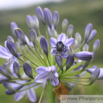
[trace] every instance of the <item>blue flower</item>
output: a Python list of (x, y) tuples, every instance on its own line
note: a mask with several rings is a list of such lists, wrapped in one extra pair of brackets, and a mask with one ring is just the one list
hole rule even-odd
[(70, 49), (70, 46), (74, 43), (74, 39), (72, 38), (66, 39), (66, 35), (62, 33), (62, 34), (58, 36), (57, 40), (54, 38), (50, 38), (50, 44), (53, 48), (51, 50), (51, 54), (53, 55), (57, 55), (58, 54), (63, 58), (69, 57), (68, 56), (67, 52), (68, 53)]
[(58, 77), (58, 73), (56, 72), (57, 70), (56, 66), (47, 67), (41, 66), (37, 68), (36, 71), (38, 74), (35, 78), (35, 82), (40, 83), (45, 83), (49, 78), (51, 82), (51, 83), (53, 86), (57, 86), (59, 83)]
[(9, 50), (7, 46), (7, 41), (5, 41), (5, 49), (4, 47), (0, 45), (0, 57), (7, 60), (7, 64), (10, 64), (10, 66), (13, 66), (13, 64), (16, 60), (17, 62), (17, 58), (14, 56), (12, 54)]
[(103, 68), (97, 68), (97, 66), (93, 66), (92, 68), (88, 68), (86, 69), (87, 71), (88, 72), (92, 74), (96, 69), (100, 69), (100, 72), (98, 76), (98, 79), (103, 79)]
[[(34, 89), (38, 88), (41, 84), (35, 83), (35, 82), (31, 84), (25, 85), (24, 86), (20, 85), (20, 84), (24, 84), (28, 82), (28, 81), (25, 80), (25, 81), (16, 80), (17, 83), (4, 83), (4, 86), (7, 88), (6, 94), (11, 95), (9, 94), (14, 94), (15, 93), (14, 97), (16, 101), (18, 101), (24, 97), (25, 94), (31, 102), (36, 102), (36, 95)], [(23, 77), (27, 77), (28, 76), (24, 73)], [(8, 84), (10, 88), (11, 88), (11, 91), (8, 87), (7, 89), (8, 85), (7, 87)], [(19, 92), (14, 92), (17, 91)], [(18, 82), (19, 84), (17, 84)]]

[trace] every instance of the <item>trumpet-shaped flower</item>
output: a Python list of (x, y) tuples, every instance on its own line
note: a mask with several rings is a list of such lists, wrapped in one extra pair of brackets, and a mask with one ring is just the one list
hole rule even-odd
[(62, 34), (58, 36), (57, 40), (54, 38), (50, 38), (50, 44), (53, 48), (51, 50), (51, 54), (54, 55), (55, 55), (59, 54), (62, 58), (64, 58), (68, 57), (68, 53), (70, 49), (70, 46), (74, 43), (74, 39), (72, 38), (66, 39), (66, 35), (62, 33)]
[(39, 67), (38, 67), (36, 71), (38, 74), (35, 78), (35, 82), (40, 83), (44, 83), (48, 80), (50, 79), (51, 82), (53, 86), (57, 86), (59, 83), (58, 77), (58, 73), (56, 72), (57, 70), (56, 66), (47, 67), (41, 66)]

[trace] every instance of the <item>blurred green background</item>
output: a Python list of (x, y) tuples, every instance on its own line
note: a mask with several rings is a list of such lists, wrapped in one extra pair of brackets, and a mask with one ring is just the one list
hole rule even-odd
[[(59, 12), (60, 18), (60, 22), (57, 30), (59, 34), (60, 32), (61, 34), (61, 24), (63, 19), (67, 18), (69, 22), (69, 24), (73, 24), (74, 26), (74, 34), (77, 32), (79, 32), (82, 36), (84, 39), (84, 32), (85, 28), (88, 23), (92, 23), (93, 24), (93, 28), (97, 30), (97, 34), (94, 40), (89, 44), (91, 44), (90, 48), (91, 52), (92, 50), (93, 41), (97, 39), (100, 39), (101, 44), (100, 48), (96, 54), (94, 60), (90, 66), (91, 68), (93, 65), (97, 65), (100, 69), (100, 66), (102, 69), (103, 65), (103, 46), (102, 48), (103, 40), (103, 0), (64, 0), (63, 2), (57, 3), (51, 3), (39, 5), (40, 6), (43, 8), (48, 7), (52, 12), (56, 10)], [(29, 15), (36, 15), (36, 7), (38, 6), (33, 6), (31, 7), (30, 7), (23, 9), (8, 10), (0, 11), (0, 44), (3, 45), (4, 41), (5, 41), (7, 36), (9, 35), (13, 36), (12, 35), (10, 27), (10, 23), (14, 21), (15, 22), (17, 23), (19, 27), (23, 30), (26, 35), (29, 36), (29, 29), (26, 23), (26, 16)], [(76, 86), (73, 91), (69, 92), (69, 94), (87, 94), (85, 95), (91, 94), (95, 94), (102, 95), (103, 93), (103, 81), (101, 80), (99, 80), (91, 86), (89, 87)], [(0, 86), (0, 103), (29, 103), (31, 102), (24, 98), (18, 102), (14, 101), (14, 97), (13, 96), (9, 96), (5, 94), (5, 90), (6, 90), (1, 84)], [(42, 26), (40, 22), (40, 27), (42, 35), (45, 35), (43, 26)], [(39, 94), (41, 94), (41, 88), (38, 88), (40, 89), (36, 90), (38, 98), (39, 100)], [(45, 101), (46, 97), (46, 93), (45, 92), (45, 96), (42, 102), (42, 103), (46, 103)], [(0, 61), (1, 66), (4, 62), (1, 58)]]

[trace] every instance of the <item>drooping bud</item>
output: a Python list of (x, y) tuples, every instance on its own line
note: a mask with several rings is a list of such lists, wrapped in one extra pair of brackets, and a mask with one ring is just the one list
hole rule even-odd
[(51, 11), (47, 8), (44, 9), (44, 14), (45, 20), (47, 24), (51, 29), (52, 26), (52, 15)]
[(58, 66), (61, 70), (62, 72), (63, 70), (63, 61), (61, 57), (59, 56), (55, 56), (55, 60)]
[(82, 39), (80, 34), (78, 32), (75, 34), (75, 38), (78, 42), (80, 44)]
[(17, 28), (16, 30), (15, 28), (15, 33), (17, 38), (24, 44), (27, 44), (25, 37), (25, 35), (23, 31), (19, 28)]
[(32, 15), (27, 15), (26, 20), (27, 24), (31, 30), (32, 29), (35, 28), (35, 29), (39, 29), (39, 22), (36, 16), (35, 15), (31, 16)]
[(27, 63), (24, 63), (23, 66), (24, 71), (28, 77), (33, 78), (32, 70), (31, 66)]
[(65, 18), (62, 22), (62, 31), (65, 32), (68, 26), (68, 20), (66, 19)]
[(2, 75), (0, 77), (0, 84), (1, 84), (10, 80), (11, 79), (6, 77)]
[(9, 84), (11, 83), (5, 82), (3, 84), (5, 88), (6, 88), (11, 91), (14, 91), (11, 85)]
[(45, 37), (42, 36), (40, 40), (40, 45), (44, 53), (48, 56), (48, 43)]
[(90, 35), (86, 42), (89, 42), (96, 36), (97, 32), (96, 30), (92, 30)]
[(16, 38), (15, 29), (18, 28), (17, 24), (15, 22), (11, 22), (11, 29), (12, 33)]
[(56, 29), (59, 23), (59, 13), (56, 11), (54, 11), (52, 21), (55, 29)]
[(36, 9), (36, 12), (39, 19), (43, 24), (44, 26), (46, 24), (45, 21), (44, 13), (41, 7), (38, 6)]
[(6, 90), (6, 94), (9, 95), (11, 95), (15, 93), (15, 91)]
[(9, 72), (2, 66), (0, 66), (0, 73), (9, 78), (11, 78)]
[(74, 56), (75, 57), (81, 60), (89, 60), (93, 58), (93, 53), (86, 51), (81, 51), (83, 52), (78, 52), (73, 54)]
[[(12, 95), (13, 94), (17, 92), (15, 91), (17, 91), (23, 87), (23, 85), (17, 85), (19, 86), (15, 86), (15, 90), (14, 91), (6, 90), (6, 94), (8, 95)], [(13, 83), (12, 84), (13, 86)], [(10, 83), (10, 85), (11, 85), (11, 84)], [(15, 84), (14, 83), (14, 85), (15, 85)]]
[(73, 64), (74, 62), (74, 58), (72, 54), (71, 54), (67, 57), (66, 64), (66, 70), (70, 68)]
[(86, 43), (83, 47), (83, 51), (88, 51), (89, 49), (89, 45), (87, 44)]
[(100, 45), (100, 40), (99, 39), (95, 40), (95, 42), (93, 44), (93, 51), (95, 52), (99, 49)]
[(36, 45), (37, 34), (35, 30), (33, 29), (31, 29), (30, 32), (30, 38), (34, 45)]
[(15, 44), (11, 41), (7, 41), (7, 46), (9, 50), (14, 56), (18, 58), (18, 55), (17, 50)]
[(16, 62), (15, 61), (13, 65), (14, 73), (20, 78), (21, 78), (20, 71), (20, 65)]
[(91, 76), (90, 85), (94, 83), (98, 77), (100, 73), (100, 69), (97, 68), (92, 74)]
[(91, 23), (87, 24), (87, 25), (85, 29), (85, 35), (84, 38), (86, 42), (91, 32), (93, 27)]
[(72, 36), (74, 29), (73, 25), (71, 24), (70, 24), (67, 29), (67, 34), (68, 38), (72, 37)]
[(8, 36), (7, 39), (8, 41), (12, 41), (14, 44), (14, 39), (10, 36)]

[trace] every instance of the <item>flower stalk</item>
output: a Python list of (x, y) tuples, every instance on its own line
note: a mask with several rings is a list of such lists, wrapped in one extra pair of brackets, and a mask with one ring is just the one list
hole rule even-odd
[(50, 81), (48, 81), (48, 87), (47, 92), (48, 90), (47, 95), (47, 103), (55, 103), (55, 94), (53, 90), (54, 86), (52, 85)]

